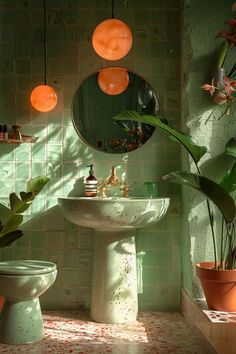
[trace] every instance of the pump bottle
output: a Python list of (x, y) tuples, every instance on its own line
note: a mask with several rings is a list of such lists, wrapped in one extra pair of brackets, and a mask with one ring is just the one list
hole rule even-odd
[(89, 175), (86, 180), (85, 187), (85, 196), (90, 197), (95, 197), (97, 194), (97, 186), (98, 182), (95, 176), (94, 177), (93, 165), (90, 165), (86, 167), (90, 167), (89, 174)]

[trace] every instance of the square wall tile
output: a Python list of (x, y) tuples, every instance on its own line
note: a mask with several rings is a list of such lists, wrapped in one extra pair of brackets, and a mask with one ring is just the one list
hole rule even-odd
[(29, 144), (19, 144), (16, 149), (15, 151), (16, 155), (16, 160), (19, 161), (24, 161), (31, 160), (31, 145)]
[(3, 179), (11, 179), (15, 177), (15, 166), (13, 161), (0, 161), (0, 178)]
[(16, 162), (16, 178), (18, 179), (22, 179), (26, 180), (29, 179), (30, 175), (30, 166), (29, 162)]
[(61, 232), (56, 232), (52, 231), (50, 232), (46, 232), (46, 246), (47, 248), (62, 249), (63, 241), (63, 233)]

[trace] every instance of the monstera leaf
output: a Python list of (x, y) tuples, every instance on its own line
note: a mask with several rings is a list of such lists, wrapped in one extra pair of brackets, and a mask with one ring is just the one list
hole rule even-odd
[(194, 189), (199, 191), (203, 194), (209, 199), (218, 207), (222, 214), (226, 222), (227, 223), (231, 223), (235, 220), (236, 210), (235, 203), (232, 197), (219, 185), (213, 181), (205, 177), (201, 176), (191, 173), (183, 171), (176, 171), (162, 177), (164, 178), (162, 179), (172, 182), (188, 186)]
[(197, 145), (192, 141), (191, 136), (186, 133), (176, 130), (172, 128), (162, 120), (156, 116), (148, 115), (142, 115), (135, 111), (127, 110), (116, 115), (113, 119), (117, 121), (121, 120), (127, 120), (136, 121), (142, 123), (148, 124), (161, 129), (170, 134), (172, 140), (176, 141), (180, 143), (184, 146), (191, 156), (196, 164), (200, 160), (207, 150), (205, 146), (201, 146)]

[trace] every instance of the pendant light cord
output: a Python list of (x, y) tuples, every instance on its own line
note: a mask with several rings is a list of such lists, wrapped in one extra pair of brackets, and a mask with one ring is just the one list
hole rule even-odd
[(44, 56), (44, 83), (46, 86), (46, 76), (47, 70), (46, 53), (46, 0), (44, 0), (44, 28), (43, 40)]
[(114, 19), (114, 0), (112, 0), (112, 19)]

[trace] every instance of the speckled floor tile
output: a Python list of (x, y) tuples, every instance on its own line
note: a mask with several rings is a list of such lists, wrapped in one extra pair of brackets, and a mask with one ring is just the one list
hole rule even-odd
[(131, 324), (117, 325), (110, 325), (93, 322), (89, 319), (89, 314), (85, 312), (71, 311), (48, 311), (44, 313), (44, 321), (45, 337), (41, 342), (25, 345), (10, 345), (0, 344), (0, 354), (16, 354), (20, 353), (29, 354), (49, 354), (47, 353), (64, 354), (68, 353), (77, 354), (167, 354), (171, 353), (176, 354), (210, 354), (214, 352), (202, 338), (197, 335), (185, 321), (182, 315), (178, 313), (143, 312), (139, 314), (138, 321)]

